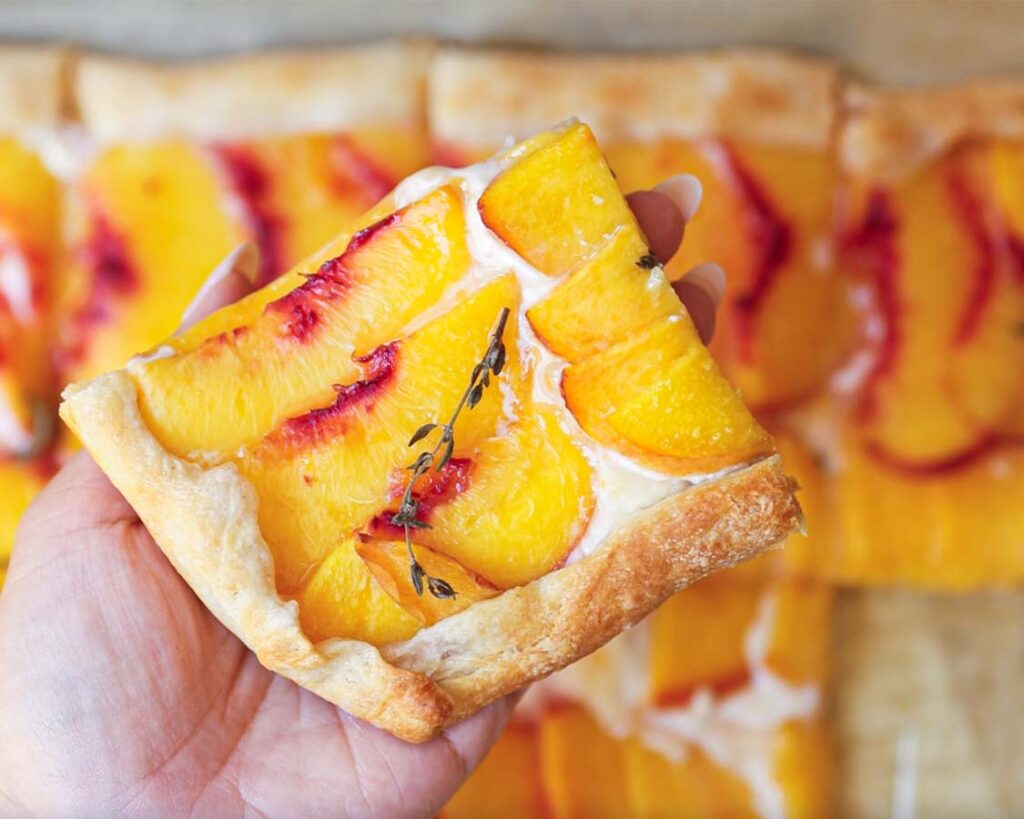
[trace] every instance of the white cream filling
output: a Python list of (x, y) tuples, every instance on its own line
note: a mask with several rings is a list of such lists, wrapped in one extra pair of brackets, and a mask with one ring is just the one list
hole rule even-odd
[[(0, 293), (16, 321), (24, 325), (34, 324), (38, 317), (32, 294), (32, 279), (28, 260), (15, 241), (4, 232), (0, 230)], [(18, 455), (28, 454), (33, 448), (35, 442), (31, 424), (26, 424), (15, 411), (14, 402), (19, 399), (7, 388), (0, 391), (0, 450)]]
[(96, 141), (83, 126), (76, 124), (64, 124), (57, 127), (30, 129), (20, 135), (21, 141), (38, 154), (47, 170), (57, 179), (65, 183), (71, 183), (78, 179), (84, 171), (95, 159), (99, 151), (99, 147)]
[[(535, 403), (553, 407), (564, 430), (574, 439), (593, 469), (592, 482), (595, 506), (584, 533), (566, 560), (569, 564), (594, 552), (608, 536), (643, 511), (690, 485), (718, 477), (743, 466), (738, 465), (713, 473), (699, 473), (682, 476), (664, 474), (641, 466), (587, 436), (566, 406), (561, 390), (561, 376), (568, 362), (550, 351), (533, 332), (526, 311), (546, 297), (563, 279), (543, 274), (514, 251), (483, 222), (478, 207), (480, 197), (497, 176), (521, 155), (514, 149), (500, 156), (463, 169), (429, 167), (405, 179), (392, 193), (395, 209), (406, 207), (448, 183), (454, 185), (462, 192), (467, 244), (472, 264), (469, 272), (402, 333), (406, 334), (450, 310), (460, 298), (511, 272), (516, 276), (522, 295), (517, 317), (519, 356), (533, 373), (532, 395)], [(660, 267), (651, 272), (652, 285), (658, 283), (664, 274)]]
[(537, 718), (548, 703), (568, 699), (584, 704), (607, 733), (618, 738), (634, 737), (672, 761), (682, 761), (690, 748), (696, 746), (719, 765), (740, 777), (750, 787), (756, 811), (766, 819), (787, 816), (785, 797), (774, 775), (774, 743), (777, 729), (790, 720), (811, 718), (819, 707), (820, 693), (814, 685), (796, 686), (779, 677), (768, 667), (766, 659), (775, 622), (776, 598), (774, 590), (766, 590), (757, 616), (745, 636), (745, 652), (751, 679), (742, 689), (720, 698), (707, 688), (698, 689), (685, 706), (662, 708), (650, 704), (650, 637), (648, 620), (622, 634), (599, 651), (551, 677), (532, 686), (517, 711), (518, 717)]
[(32, 432), (15, 413), (12, 403), (12, 397), (7, 389), (0, 389), (0, 450), (17, 455), (25, 455), (32, 451), (34, 444), (34, 438)]
[(175, 348), (168, 344), (164, 344), (156, 347), (147, 352), (134, 355), (130, 358), (125, 367), (130, 372), (134, 372), (145, 365), (153, 361), (173, 356), (178, 352)]
[(15, 319), (23, 324), (31, 324), (37, 316), (32, 293), (32, 278), (28, 260), (13, 239), (0, 230), (0, 293), (7, 303)]
[(842, 395), (853, 395), (860, 391), (877, 362), (880, 348), (887, 329), (882, 313), (876, 302), (876, 296), (870, 287), (859, 285), (850, 291), (850, 304), (860, 321), (862, 337), (862, 344), (830, 378), (830, 385), (835, 393)]

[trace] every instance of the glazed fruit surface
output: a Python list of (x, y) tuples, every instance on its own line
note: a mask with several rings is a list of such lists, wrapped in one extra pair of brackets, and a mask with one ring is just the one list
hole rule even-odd
[[(605, 450), (673, 476), (708, 472), (771, 453), (773, 443), (720, 374), (659, 266), (649, 263), (645, 241), (588, 128), (576, 125), (533, 138), (502, 155), (496, 174), (474, 195), (466, 173), (453, 175), (404, 201), (388, 196), (344, 235), (267, 287), (207, 319), (130, 365), (147, 425), (169, 452), (208, 465), (232, 461), (258, 492), (260, 529), (274, 558), (278, 591), (299, 601), (303, 627), (315, 640), (337, 635), (388, 643), (514, 585), (522, 585), (561, 566), (584, 536), (597, 504), (615, 501), (598, 495), (594, 454)], [(505, 310), (513, 317), (502, 329), (504, 365), (453, 425), (450, 458), (408, 487), (412, 435), (423, 423), (443, 424), (456, 410)], [(406, 496), (415, 501), (422, 526), (409, 531), (413, 554), (429, 577), (441, 577), (455, 588), (455, 598), (437, 599), (414, 590), (400, 513)], [(599, 323), (585, 321), (573, 295), (599, 286), (642, 296), (628, 312), (605, 306)], [(482, 241), (519, 262), (490, 263), (479, 248)], [(565, 373), (546, 391), (539, 387), (553, 363)], [(429, 450), (443, 433), (431, 429), (422, 445)]]

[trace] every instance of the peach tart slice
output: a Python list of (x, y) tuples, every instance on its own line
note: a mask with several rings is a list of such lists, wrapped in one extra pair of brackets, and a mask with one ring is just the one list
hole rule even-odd
[[(135, 508), (168, 556), (206, 605), (272, 669), (402, 738), (420, 742), (487, 703), (590, 652), (692, 581), (777, 544), (801, 525), (800, 511), (771, 441), (719, 374), (660, 268), (635, 255), (644, 239), (588, 127), (569, 122), (466, 170), (428, 169), (407, 179), (340, 238), (272, 284), (116, 370), (66, 390), (61, 414)], [(630, 304), (604, 303), (583, 323), (562, 296), (591, 275), (630, 295)]]

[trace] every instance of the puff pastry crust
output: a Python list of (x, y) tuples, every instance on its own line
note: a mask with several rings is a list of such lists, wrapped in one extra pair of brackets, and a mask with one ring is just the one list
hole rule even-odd
[(839, 71), (831, 62), (778, 52), (735, 50), (687, 55), (565, 55), (508, 51), (444, 49), (435, 57), (430, 70), (430, 118), (435, 136), (443, 143), (492, 147), (508, 137), (521, 138), (574, 115), (589, 123), (600, 140), (649, 139), (665, 136), (693, 139), (710, 136), (743, 139), (824, 151), (833, 136), (839, 91)]
[(20, 134), (39, 128), (50, 128), (57, 125), (65, 115), (66, 99), (66, 80), (69, 63), (69, 53), (58, 47), (0, 46), (0, 132)]
[(423, 125), (426, 72), (432, 48), (427, 42), (409, 41), (316, 51), (284, 51), (248, 57), (185, 63), (156, 63), (94, 55), (82, 58), (76, 73), (74, 93), (79, 115), (90, 132), (103, 142), (145, 140), (179, 136), (203, 139), (223, 139), (338, 130), (363, 125)]
[(849, 85), (844, 94), (844, 121), (839, 140), (841, 163), (847, 171), (880, 182), (896, 182), (911, 175), (929, 161), (966, 140), (991, 138), (1024, 139), (1024, 82), (1017, 80), (993, 80), (939, 89), (883, 91), (860, 84)]
[(689, 583), (771, 547), (802, 526), (801, 513), (779, 459), (774, 456), (668, 498), (616, 532), (588, 557), (490, 600), (479, 602), (404, 641), (378, 648), (356, 640), (332, 639), (313, 645), (299, 627), (297, 603), (280, 599), (274, 586), (272, 557), (257, 524), (257, 493), (231, 463), (207, 468), (168, 454), (150, 432), (139, 412), (134, 382), (124, 370), (66, 389), (61, 414), (136, 510), (172, 563), (210, 610), (257, 654), (262, 663), (346, 710), (409, 741), (424, 741), (491, 701), (585, 656)]

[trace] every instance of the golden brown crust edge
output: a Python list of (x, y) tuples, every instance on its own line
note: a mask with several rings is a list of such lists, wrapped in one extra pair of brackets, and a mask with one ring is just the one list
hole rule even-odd
[(59, 124), (65, 112), (67, 72), (70, 56), (67, 50), (57, 46), (0, 45), (0, 132), (19, 134), (37, 128), (51, 128)]
[(454, 699), (455, 710), (450, 720), (462, 719), (495, 699), (581, 659), (647, 615), (669, 597), (704, 576), (747, 559), (778, 543), (802, 526), (801, 512), (777, 455), (730, 474), (673, 495), (612, 535), (598, 550), (585, 559), (487, 601), (480, 602), (403, 642), (382, 648), (383, 656), (397, 665), (427, 674)]
[(414, 742), (430, 737), (452, 712), (452, 701), (428, 677), (387, 664), (373, 645), (353, 640), (330, 640), (315, 646), (304, 636), (298, 621), (298, 604), (283, 600), (276, 594), (272, 558), (257, 524), (258, 499), (254, 490), (232, 464), (207, 469), (167, 453), (148, 430), (138, 408), (136, 387), (127, 372), (115, 370), (83, 386), (67, 387), (60, 413), (137, 513), (169, 560), (210, 611), (257, 655), (261, 663), (352, 713)]
[(944, 88), (904, 90), (880, 90), (861, 84), (852, 84), (845, 90), (843, 105), (844, 118), (839, 137), (840, 160), (845, 170), (867, 179), (883, 183), (897, 182), (911, 175), (929, 161), (966, 140), (995, 138), (1024, 139), (1024, 82), (1017, 80), (988, 80)]
[(430, 120), (433, 133), (441, 143), (491, 149), (508, 137), (522, 138), (574, 115), (589, 124), (602, 141), (672, 137), (695, 139), (706, 137), (732, 138), (818, 150), (827, 149), (833, 136), (839, 93), (839, 69), (831, 62), (768, 50), (731, 50), (684, 54), (592, 54), (576, 55), (448, 48), (439, 52), (430, 66)]
[(426, 41), (399, 41), (331, 49), (277, 52), (191, 63), (162, 63), (89, 54), (80, 60), (75, 80), (75, 102), (84, 125), (101, 142), (149, 140), (181, 136), (202, 139), (251, 138), (303, 132), (337, 131), (367, 125), (424, 127), (426, 71), (432, 48)]
[(207, 469), (166, 453), (145, 425), (139, 410), (134, 381), (122, 370), (67, 389), (61, 413), (117, 487), (131, 503), (168, 558), (213, 614), (247, 644), (266, 667), (291, 679), (351, 713), (412, 742), (424, 741), (490, 702), (585, 656), (657, 607), (666, 598), (702, 576), (745, 559), (777, 543), (801, 525), (800, 511), (777, 456), (671, 497), (614, 534), (599, 550), (581, 561), (487, 601), (480, 602), (401, 643), (376, 648), (360, 641), (332, 639), (313, 646), (299, 628), (297, 603), (280, 599), (274, 586), (272, 558), (258, 528), (256, 492), (231, 464)]

